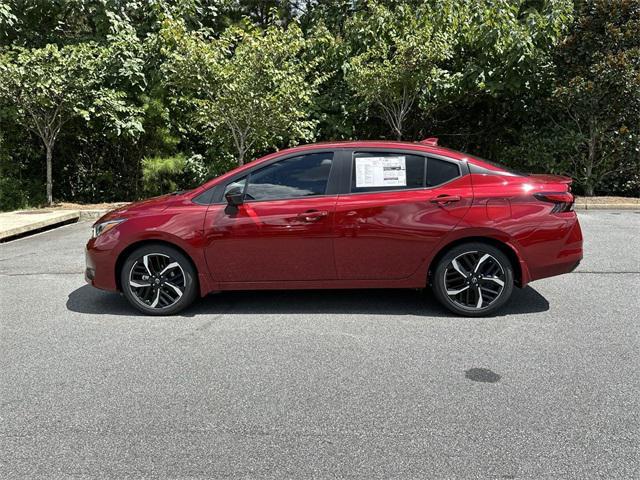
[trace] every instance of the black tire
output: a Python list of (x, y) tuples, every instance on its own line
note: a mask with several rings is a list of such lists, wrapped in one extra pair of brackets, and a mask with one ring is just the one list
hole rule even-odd
[(513, 266), (510, 260), (502, 251), (495, 247), (481, 242), (469, 242), (452, 248), (444, 254), (432, 272), (431, 283), (434, 294), (441, 304), (451, 311), (459, 315), (474, 317), (488, 316), (500, 309), (509, 299), (513, 291), (514, 277)]
[[(182, 253), (176, 249), (162, 244), (149, 244), (132, 251), (124, 262), (120, 274), (121, 285), (123, 294), (132, 305), (140, 311), (149, 315), (171, 315), (177, 313), (192, 304), (198, 295), (198, 288), (197, 273), (190, 260)], [(135, 288), (132, 283), (137, 285)]]

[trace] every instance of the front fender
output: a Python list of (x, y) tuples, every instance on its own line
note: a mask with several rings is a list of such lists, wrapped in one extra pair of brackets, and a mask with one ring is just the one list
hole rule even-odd
[(192, 206), (170, 209), (149, 215), (142, 215), (129, 218), (117, 227), (106, 233), (104, 238), (98, 237), (96, 247), (105, 250), (111, 250), (110, 254), (113, 259), (113, 272), (115, 283), (117, 284), (118, 269), (125, 256), (139, 245), (151, 242), (161, 242), (179, 248), (191, 259), (198, 273), (201, 295), (205, 295), (214, 289), (211, 280), (204, 256), (205, 239), (203, 233), (202, 227), (206, 210), (206, 206), (192, 204)]

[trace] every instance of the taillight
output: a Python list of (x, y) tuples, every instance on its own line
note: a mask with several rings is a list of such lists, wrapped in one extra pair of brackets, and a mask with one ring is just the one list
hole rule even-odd
[(539, 193), (533, 194), (538, 200), (554, 204), (551, 213), (555, 213), (568, 212), (573, 210), (574, 201), (574, 197), (570, 192), (550, 193), (545, 192), (543, 193)]

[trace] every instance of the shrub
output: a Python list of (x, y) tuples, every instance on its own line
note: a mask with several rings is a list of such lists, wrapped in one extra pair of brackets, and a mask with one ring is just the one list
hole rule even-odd
[(29, 197), (25, 187), (19, 179), (4, 176), (0, 178), (0, 211), (8, 211), (26, 208), (29, 203)]
[(144, 158), (142, 163), (143, 185), (143, 191), (146, 196), (156, 196), (172, 192), (178, 190), (194, 188), (203, 182), (206, 177), (206, 168), (202, 155), (194, 155), (187, 158), (183, 153), (168, 157), (156, 157)]

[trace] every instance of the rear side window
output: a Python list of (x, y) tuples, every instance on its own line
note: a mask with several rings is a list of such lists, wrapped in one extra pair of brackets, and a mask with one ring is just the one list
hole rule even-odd
[(244, 200), (269, 200), (284, 199), (320, 195), (324, 195), (326, 190), (333, 160), (332, 152), (308, 154), (282, 160), (251, 173), (249, 177)]
[(460, 171), (459, 166), (455, 163), (434, 158), (429, 158), (427, 163), (426, 182), (426, 186), (429, 187), (437, 186), (452, 180), (460, 176)]
[(369, 192), (423, 188), (426, 158), (422, 156), (387, 152), (358, 152), (354, 154), (352, 169), (351, 192), (357, 193), (362, 192)]

